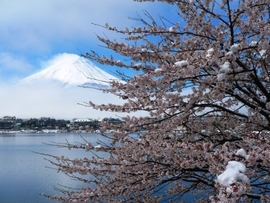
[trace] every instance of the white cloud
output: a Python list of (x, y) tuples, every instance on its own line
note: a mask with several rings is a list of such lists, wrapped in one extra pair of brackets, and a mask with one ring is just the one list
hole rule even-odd
[(83, 118), (89, 117), (99, 119), (97, 118), (111, 117), (109, 116), (115, 117), (115, 115), (122, 115), (118, 113), (113, 113), (95, 110), (78, 104), (78, 103), (89, 102), (89, 100), (100, 104), (106, 101), (112, 103), (120, 103), (121, 101), (113, 95), (105, 94), (101, 92), (96, 90), (77, 87), (72, 88), (68, 89), (62, 89), (59, 87), (53, 86), (43, 87), (42, 89), (34, 86), (30, 87), (25, 87), (13, 85), (14, 86), (8, 85), (9, 86), (1, 85), (0, 88), (1, 93), (0, 98), (0, 104), (1, 108), (0, 117), (7, 115), (14, 116), (21, 118), (29, 118), (33, 117), (38, 118), (44, 116), (59, 118), (71, 119), (76, 117)]
[[(77, 117), (82, 118), (88, 117), (97, 119), (99, 118), (120, 116), (124, 115), (120, 113), (108, 112), (95, 110), (89, 107), (87, 107), (77, 104), (79, 103), (83, 104), (91, 101), (96, 104), (105, 104), (109, 103), (116, 104), (120, 104), (124, 101), (111, 94), (106, 94), (100, 91), (94, 89), (78, 87), (79, 86), (63, 86), (56, 82), (42, 82), (39, 80), (31, 83), (24, 83), (20, 80), (16, 81), (16, 83), (13, 81), (6, 82), (0, 79), (0, 105), (1, 107), (0, 118), (7, 115), (22, 118), (31, 118), (33, 117), (38, 118), (43, 116), (50, 117), (70, 119)], [(25, 61), (19, 58), (16, 63), (16, 56), (2, 54), (2, 62), (1, 64), (7, 64), (7, 66), (12, 66), (12, 62), (20, 68)], [(72, 55), (64, 53), (56, 56), (42, 63), (42, 67), (46, 68), (60, 60), (69, 60)], [(65, 64), (64, 69), (66, 69), (70, 62)]]
[(1, 22), (0, 34), (0, 38), (4, 45), (10, 48), (22, 50), (26, 50), (30, 52), (39, 52), (41, 53), (48, 52), (54, 44), (60, 44), (63, 46), (68, 46), (68, 44), (80, 41), (85, 41), (85, 43), (90, 43), (96, 41), (95, 33), (101, 34), (104, 30), (97, 26), (91, 25), (92, 22), (104, 25), (107, 22), (115, 26), (124, 28), (125, 27), (136, 23), (138, 23), (127, 18), (137, 16), (136, 12), (140, 12), (143, 10), (151, 10), (153, 6), (153, 3), (140, 3), (131, 1), (116, 0), (112, 1), (108, 0), (91, 1), (87, 0), (71, 0), (67, 1), (61, 0), (56, 1), (52, 0), (41, 1), (29, 0), (22, 1), (16, 0), (11, 1), (3, 1), (0, 3), (1, 13), (0, 24)]
[[(9, 53), (14, 60), (13, 63), (18, 62), (16, 66), (10, 66), (4, 63), (4, 61), (0, 62), (6, 66), (1, 66), (2, 70), (4, 68), (10, 72), (9, 76), (0, 70), (0, 78), (22, 78), (36, 71), (40, 66), (39, 62), (47, 60), (56, 54), (65, 52), (81, 54), (91, 50), (95, 50), (99, 53), (110, 55), (113, 54), (106, 49), (99, 47), (101, 43), (97, 41), (96, 34), (104, 36), (104, 34), (111, 39), (118, 39), (122, 37), (115, 33), (94, 25), (92, 23), (103, 25), (108, 22), (110, 25), (122, 28), (136, 26), (141, 23), (137, 21), (128, 19), (128, 17), (138, 17), (138, 14), (146, 18), (142, 12), (145, 10), (154, 15), (155, 19), (158, 19), (157, 14), (171, 15), (172, 13), (176, 13), (176, 9), (160, 2), (135, 2), (132, 0), (101, 0), (97, 1), (81, 0), (71, 0), (67, 1), (61, 0), (48, 0), (44, 1), (26, 0), (22, 1), (16, 0), (10, 1), (0, 1), (0, 10), (1, 14), (0, 23), (0, 53)], [(28, 74), (22, 74), (26, 69), (31, 70)], [(8, 64), (12, 64), (10, 60)], [(14, 72), (13, 76), (11, 71)]]
[(19, 75), (23, 75), (25, 76), (29, 74), (35, 68), (22, 56), (16, 55), (12, 53), (5, 52), (1, 52), (3, 53), (0, 53), (0, 77), (2, 81), (5, 80), (7, 80), (7, 75), (12, 72), (17, 72), (17, 75), (13, 75), (12, 77), (14, 78), (8, 78), (8, 80), (16, 80)]
[[(67, 1), (61, 0), (48, 0), (44, 1), (26, 0), (22, 1), (18, 0), (0, 1), (0, 10), (1, 14), (0, 23), (0, 79), (1, 83), (12, 78), (12, 81), (26, 77), (40, 69), (40, 63), (46, 61), (56, 54), (63, 52), (77, 53), (76, 54), (98, 48), (99, 43), (95, 34), (102, 35), (103, 31), (109, 38), (114, 38), (118, 36), (113, 33), (94, 25), (90, 23), (96, 23), (102, 25), (108, 23), (114, 26), (122, 28), (135, 26), (141, 23), (128, 19), (128, 17), (137, 17), (137, 12), (143, 16), (142, 11), (146, 10), (154, 15), (158, 14), (162, 10), (169, 15), (172, 11), (162, 3), (156, 3), (149, 2), (139, 3), (132, 0), (101, 0), (97, 1), (85, 0), (71, 0)], [(46, 88), (42, 91), (33, 87), (24, 88), (8, 84), (0, 84), (0, 104), (1, 108), (0, 117), (6, 115), (13, 115), (19, 117), (28, 117), (51, 116), (64, 118), (81, 117), (91, 117), (95, 118), (110, 115), (115, 116), (115, 113), (101, 112), (96, 111), (76, 104), (79, 102), (94, 100), (98, 103), (106, 101), (113, 102), (119, 102), (117, 98), (99, 93), (94, 93), (87, 89), (64, 92), (59, 92), (58, 88)]]
[(27, 61), (27, 60), (22, 57), (14, 55), (15, 54), (9, 53), (7, 53), (3, 52), (5, 53), (0, 53), (0, 66), (2, 70), (4, 69), (9, 70), (13, 70), (26, 71), (30, 69), (31, 67), (31, 66)]

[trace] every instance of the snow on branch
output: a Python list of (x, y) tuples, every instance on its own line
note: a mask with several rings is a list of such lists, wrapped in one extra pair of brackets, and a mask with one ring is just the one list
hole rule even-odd
[(188, 64), (187, 60), (181, 60), (183, 61), (178, 61), (173, 64), (178, 67), (183, 67), (188, 66)]
[(245, 174), (246, 170), (246, 166), (242, 163), (237, 161), (229, 161), (224, 172), (218, 176), (217, 181), (222, 185), (226, 187), (236, 182), (241, 182), (250, 184), (249, 183), (249, 179)]

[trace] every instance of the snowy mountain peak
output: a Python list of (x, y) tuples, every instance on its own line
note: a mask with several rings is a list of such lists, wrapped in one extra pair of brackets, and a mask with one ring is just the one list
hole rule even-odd
[(39, 72), (27, 77), (20, 81), (21, 84), (31, 84), (36, 85), (41, 84), (43, 85), (49, 83), (58, 83), (65, 87), (82, 85), (100, 88), (104, 88), (108, 87), (108, 81), (115, 80), (120, 80), (115, 77), (107, 73), (96, 66), (92, 62), (85, 58), (75, 54), (64, 53), (56, 57), (49, 63), (48, 67)]

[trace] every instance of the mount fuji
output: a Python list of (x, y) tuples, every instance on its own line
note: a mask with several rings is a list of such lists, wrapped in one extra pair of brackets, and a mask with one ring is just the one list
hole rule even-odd
[[(119, 104), (124, 102), (113, 94), (105, 94), (102, 90), (109, 87), (108, 82), (112, 80), (120, 80), (97, 67), (88, 60), (75, 54), (62, 53), (58, 55), (48, 62), (46, 68), (17, 82), (16, 84), (12, 85), (1, 86), (0, 89), (2, 93), (0, 96), (1, 116), (10, 115), (22, 118), (37, 118), (45, 116), (46, 117), (65, 118), (69, 119), (77, 117), (82, 118), (100, 118), (104, 117), (115, 116), (114, 112), (99, 111), (94, 109), (84, 107), (91, 101), (97, 104), (110, 103)], [(91, 88), (83, 88), (79, 86), (87, 87)]]
[(44, 86), (49, 85), (56, 84), (66, 88), (77, 86), (82, 86), (98, 88), (104, 89), (109, 87), (108, 82), (112, 80), (120, 80), (115, 77), (102, 70), (93, 64), (92, 62), (85, 58), (75, 54), (64, 53), (64, 54), (59, 55), (52, 60), (48, 67), (39, 72), (34, 74), (19, 81), (19, 85), (36, 85), (34, 86), (40, 85)]

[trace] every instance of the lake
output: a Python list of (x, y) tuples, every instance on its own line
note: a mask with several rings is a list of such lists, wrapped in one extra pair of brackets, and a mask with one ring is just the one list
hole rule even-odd
[[(57, 171), (48, 167), (53, 167), (48, 161), (44, 160), (44, 156), (34, 153), (35, 152), (46, 153), (54, 155), (64, 155), (70, 157), (84, 157), (90, 155), (89, 153), (82, 150), (69, 150), (65, 148), (60, 148), (44, 144), (52, 142), (59, 143), (65, 143), (67, 139), (69, 143), (73, 143), (77, 142), (84, 143), (84, 142), (79, 134), (65, 133), (54, 134), (30, 133), (18, 133), (14, 134), (0, 134), (0, 202), (7, 203), (46, 203), (53, 202), (40, 195), (43, 193), (52, 195), (58, 193), (53, 189), (57, 184), (64, 185), (71, 187), (79, 187), (82, 183), (72, 180), (62, 173), (57, 173)], [(105, 138), (97, 134), (91, 134), (85, 133), (81, 135), (88, 141), (94, 144), (98, 139), (103, 140)]]
[[(70, 178), (62, 173), (57, 173), (57, 171), (51, 168), (53, 166), (47, 161), (43, 159), (46, 157), (33, 152), (37, 152), (54, 155), (63, 155), (71, 158), (80, 157), (82, 158), (88, 156), (92, 157), (93, 153), (81, 150), (62, 148), (45, 144), (43, 143), (66, 143), (66, 139), (70, 143), (85, 143), (80, 134), (72, 133), (27, 133), (18, 133), (14, 134), (0, 134), (0, 203), (49, 203), (53, 202), (40, 195), (43, 193), (48, 195), (61, 194), (53, 188), (62, 185), (74, 188), (79, 188), (84, 184), (81, 182)], [(98, 145), (97, 141), (100, 140), (105, 143), (107, 139), (98, 134), (82, 133), (83, 138), (94, 145)], [(190, 194), (186, 194), (183, 200), (187, 202), (194, 202), (194, 197)], [(106, 153), (96, 152), (101, 156), (105, 157)]]

